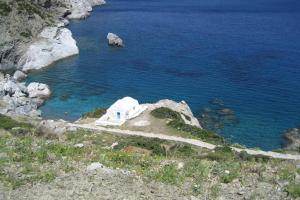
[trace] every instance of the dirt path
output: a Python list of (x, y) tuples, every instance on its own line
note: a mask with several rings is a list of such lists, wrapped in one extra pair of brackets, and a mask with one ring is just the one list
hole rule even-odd
[[(150, 138), (157, 138), (165, 140), (173, 141), (178, 142), (189, 144), (199, 147), (201, 147), (209, 149), (213, 149), (217, 146), (216, 145), (204, 142), (199, 140), (193, 139), (184, 138), (176, 136), (173, 136), (156, 133), (138, 131), (124, 130), (113, 128), (109, 128), (98, 126), (93, 125), (95, 124), (78, 124), (70, 123), (69, 125), (70, 127), (74, 127), (88, 129), (103, 132), (103, 131), (117, 134), (135, 136), (140, 136)], [(266, 151), (249, 149), (244, 149), (233, 147), (232, 148), (232, 149), (238, 152), (245, 151), (249, 154), (252, 155), (261, 155), (268, 156), (274, 158), (284, 159), (295, 160), (300, 160), (300, 155), (297, 155), (278, 153), (270, 151)]]

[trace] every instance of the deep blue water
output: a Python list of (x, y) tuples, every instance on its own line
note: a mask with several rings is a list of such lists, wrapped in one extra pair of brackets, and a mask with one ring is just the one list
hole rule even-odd
[[(267, 150), (282, 147), (282, 133), (285, 129), (300, 126), (300, 1), (296, 0), (191, 0), (108, 0), (106, 6), (95, 8), (90, 18), (83, 21), (74, 21), (69, 25), (80, 49), (80, 55), (59, 62), (45, 70), (32, 74), (28, 81), (37, 81), (49, 84), (54, 92), (52, 97), (42, 108), (44, 117), (76, 120), (82, 113), (98, 107), (108, 106), (123, 96), (132, 96), (142, 102), (153, 102), (165, 98), (176, 100), (185, 100), (196, 114), (214, 98), (222, 99), (226, 106), (234, 110), (239, 120), (239, 124), (224, 127), (222, 134), (233, 142), (238, 142), (251, 147), (257, 146)], [(115, 32), (124, 40), (126, 47), (121, 49), (108, 47), (106, 37), (108, 32)]]

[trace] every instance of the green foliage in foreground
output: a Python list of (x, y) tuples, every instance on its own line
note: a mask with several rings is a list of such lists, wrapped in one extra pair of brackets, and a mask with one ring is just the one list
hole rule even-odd
[(7, 130), (17, 127), (24, 128), (28, 128), (28, 129), (33, 127), (32, 125), (28, 123), (20, 122), (17, 121), (12, 119), (12, 118), (5, 116), (1, 114), (0, 115), (0, 130), (1, 128)]
[[(151, 115), (157, 118), (162, 119), (170, 119), (171, 121), (167, 124), (168, 126), (177, 130), (188, 134), (198, 138), (202, 140), (216, 144), (224, 144), (224, 138), (210, 131), (199, 128), (185, 123), (180, 114), (180, 113), (177, 112), (165, 107), (161, 107), (151, 111)], [(185, 117), (187, 120), (191, 120), (190, 118), (188, 119), (186, 115)]]
[[(62, 173), (68, 173), (75, 170), (81, 170), (92, 162), (99, 162), (108, 167), (113, 168), (119, 168), (133, 170), (139, 175), (150, 180), (154, 180), (165, 183), (179, 185), (189, 183), (191, 192), (198, 194), (209, 189), (211, 197), (218, 196), (220, 188), (218, 184), (223, 183), (227, 184), (233, 181), (247, 182), (247, 176), (250, 176), (250, 180), (256, 177), (266, 182), (272, 183), (283, 180), (288, 181), (291, 183), (286, 189), (291, 197), (297, 197), (298, 193), (298, 184), (293, 184), (297, 170), (293, 163), (287, 161), (261, 158), (260, 156), (255, 156), (249, 155), (245, 152), (238, 153), (234, 151), (228, 146), (218, 147), (213, 151), (196, 148), (192, 146), (156, 139), (136, 137), (122, 137), (113, 135), (108, 133), (96, 134), (88, 131), (78, 130), (79, 131), (66, 133), (65, 141), (61, 141), (57, 139), (48, 139), (44, 137), (38, 137), (33, 134), (21, 135), (8, 134), (6, 130), (0, 137), (0, 181), (14, 189), (26, 184), (31, 184), (39, 182), (48, 182), (53, 180)], [(80, 148), (73, 146), (78, 143), (83, 143), (84, 147)], [(129, 147), (137, 147), (137, 151), (128, 151)], [(114, 148), (110, 148), (112, 144), (118, 142)], [(272, 169), (272, 172), (268, 174), (267, 169)]]
[(84, 116), (81, 117), (86, 118), (99, 118), (103, 116), (106, 112), (107, 109), (105, 108), (98, 108), (93, 111), (89, 112), (88, 112), (82, 115)]
[(292, 198), (296, 198), (300, 197), (300, 184), (292, 183), (293, 184), (289, 184), (286, 189), (286, 190), (290, 196), (294, 197)]

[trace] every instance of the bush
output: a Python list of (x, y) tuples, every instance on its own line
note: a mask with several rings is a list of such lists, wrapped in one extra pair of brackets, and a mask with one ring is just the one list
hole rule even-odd
[(85, 118), (99, 118), (103, 116), (106, 112), (107, 109), (105, 108), (96, 108), (96, 110), (89, 112), (83, 114), (82, 117)]
[(135, 138), (131, 138), (120, 141), (119, 144), (113, 149), (121, 150), (119, 149), (124, 149), (125, 147), (132, 146), (141, 148), (146, 149), (152, 152), (153, 155), (161, 155), (165, 156), (166, 155), (166, 151), (163, 147), (162, 145), (164, 141), (156, 138), (149, 138), (137, 137), (133, 137)]
[(12, 10), (13, 9), (9, 6), (11, 5), (9, 5), (5, 2), (0, 2), (0, 15), (3, 16), (7, 16)]
[(286, 189), (287, 193), (294, 198), (296, 198), (300, 197), (300, 184), (292, 183), (293, 184), (289, 184)]
[(189, 133), (194, 136), (195, 136), (200, 139), (205, 141), (212, 142), (218, 144), (222, 144), (224, 143), (224, 139), (220, 136), (210, 131), (199, 128), (195, 126), (190, 125), (180, 121), (174, 120), (170, 122), (167, 125), (180, 131), (181, 131)]
[(161, 107), (156, 109), (155, 109), (151, 111), (151, 115), (157, 118), (162, 119), (170, 119), (179, 121), (183, 122), (182, 117), (181, 119), (180, 113), (177, 112), (170, 109), (166, 107)]
[(22, 122), (19, 122), (7, 116), (0, 114), (0, 128), (7, 130), (10, 130), (15, 127), (18, 127), (26, 129), (33, 128), (33, 126), (31, 124)]

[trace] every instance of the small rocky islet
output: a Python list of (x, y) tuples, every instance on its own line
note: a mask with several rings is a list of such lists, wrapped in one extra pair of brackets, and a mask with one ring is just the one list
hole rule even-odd
[[(83, 19), (89, 16), (93, 6), (106, 4), (104, 0), (50, 0), (25, 1), (0, 0), (0, 72), (0, 102), (0, 199), (61, 199), (65, 198), (74, 199), (222, 199), (300, 199), (300, 160), (281, 160), (258, 155), (250, 155), (244, 151), (236, 152), (220, 136), (204, 129), (209, 129), (217, 132), (226, 125), (233, 125), (240, 122), (235, 113), (220, 100), (214, 100), (203, 110), (198, 122), (189, 107), (184, 101), (178, 102), (163, 100), (153, 104), (147, 104), (149, 110), (143, 113), (137, 118), (127, 121), (119, 129), (129, 129), (133, 131), (155, 131), (192, 139), (197, 138), (202, 140), (220, 145), (212, 150), (165, 140), (134, 137), (125, 137), (108, 133), (99, 134), (95, 131), (89, 131), (69, 126), (69, 122), (61, 120), (42, 120), (39, 108), (51, 95), (51, 88), (45, 84), (36, 82), (28, 83), (23, 82), (29, 72), (46, 67), (56, 61), (80, 53), (70, 30), (65, 27), (71, 19)], [(286, 130), (285, 136), (288, 142), (287, 152), (299, 155), (299, 128)], [(106, 112), (89, 113), (75, 123), (82, 124), (92, 123)], [(117, 47), (124, 47), (123, 40), (115, 34), (107, 33), (108, 44)]]

